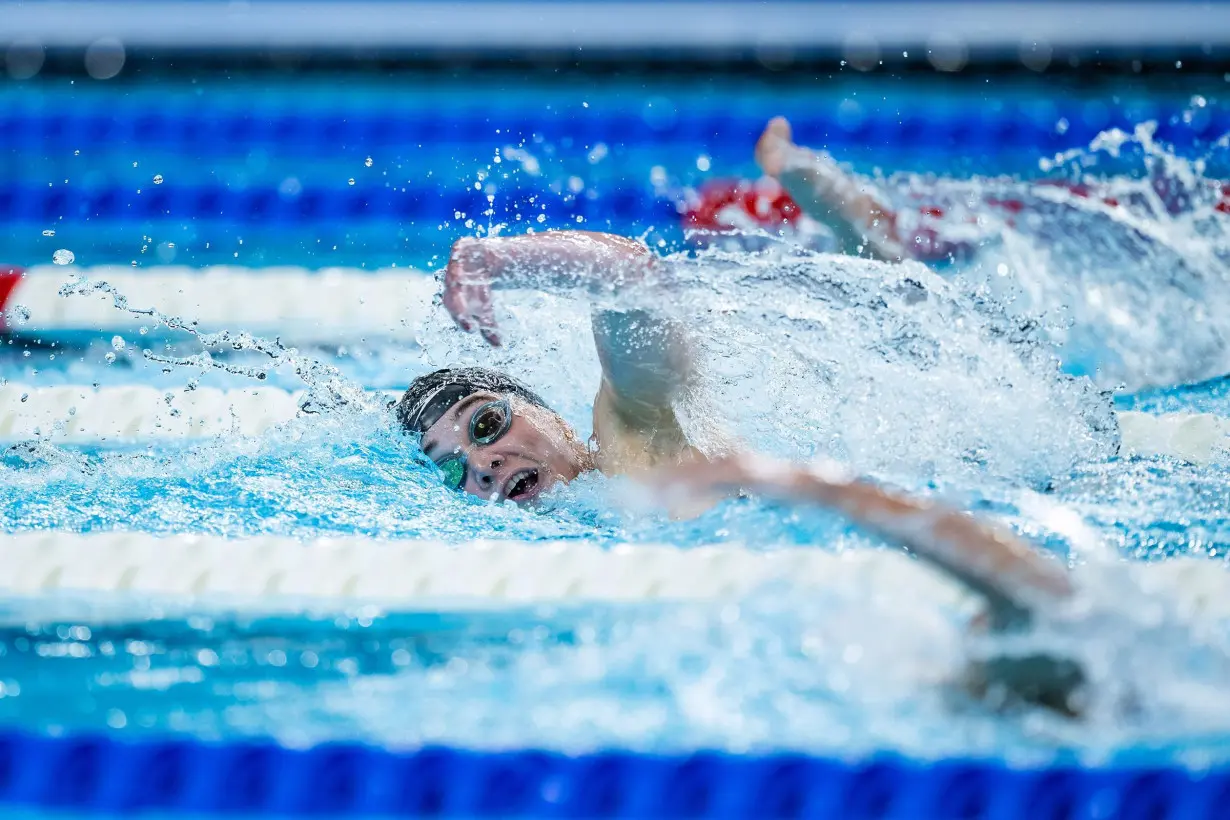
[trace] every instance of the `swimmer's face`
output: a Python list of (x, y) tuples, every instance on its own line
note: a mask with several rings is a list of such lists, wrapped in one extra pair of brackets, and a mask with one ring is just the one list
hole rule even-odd
[(422, 443), (425, 453), (438, 465), (443, 465), (451, 458), (464, 457), (464, 474), (460, 488), (471, 494), (484, 499), (510, 500), (520, 504), (531, 502), (559, 482), (568, 483), (584, 470), (584, 450), (567, 424), (553, 411), (522, 401), (515, 397), (509, 399), (513, 411), (512, 420), (506, 431), (490, 444), (476, 443), (471, 436), (471, 422), (476, 412), (482, 413), (485, 406), (504, 397), (485, 392), (470, 395), (458, 402), (424, 433)]

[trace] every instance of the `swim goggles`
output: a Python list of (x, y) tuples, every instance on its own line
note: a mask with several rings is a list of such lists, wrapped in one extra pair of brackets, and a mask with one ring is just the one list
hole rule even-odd
[[(505, 397), (482, 404), (472, 413), (469, 425), (469, 437), (472, 443), (479, 446), (487, 446), (499, 440), (511, 427), (513, 416), (511, 405)], [(445, 486), (453, 490), (463, 490), (468, 470), (468, 463), (465, 454), (459, 452), (450, 455), (436, 463), (443, 476)]]

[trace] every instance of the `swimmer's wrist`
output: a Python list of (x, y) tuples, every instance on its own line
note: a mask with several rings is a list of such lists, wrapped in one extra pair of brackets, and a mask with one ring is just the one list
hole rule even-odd
[(460, 274), (496, 289), (533, 288), (559, 294), (583, 292), (596, 297), (661, 284), (666, 265), (659, 264), (657, 257), (641, 243), (609, 235), (590, 235), (582, 232), (561, 231), (505, 237), (464, 238), (455, 242), (450, 266), (455, 266)]
[(466, 237), (455, 241), (453, 248), (453, 263), (458, 266), (459, 276), (470, 283), (481, 284), (496, 289), (506, 288), (511, 284), (506, 281), (508, 264), (500, 244), (507, 241), (505, 238), (493, 237), (480, 238)]
[(463, 237), (454, 242), (450, 256), (450, 264), (458, 267), (462, 273), (469, 275), (482, 275), (490, 272), (490, 262), (488, 249), (485, 243), (491, 241), (472, 237)]

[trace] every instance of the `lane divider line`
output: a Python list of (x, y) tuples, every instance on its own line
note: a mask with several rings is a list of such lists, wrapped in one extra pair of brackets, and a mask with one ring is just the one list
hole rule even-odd
[[(316, 271), (292, 267), (252, 269), (224, 265), (197, 269), (166, 265), (139, 271), (119, 266), (78, 268), (43, 265), (5, 275), (0, 267), (0, 312), (7, 314), (7, 332), (53, 337), (57, 334), (104, 334), (128, 332), (156, 324), (150, 316), (134, 315), (115, 307), (113, 297), (106, 293), (60, 295), (60, 288), (80, 275), (94, 282), (106, 282), (126, 297), (132, 308), (154, 308), (165, 315), (196, 322), (201, 331), (242, 330), (257, 335), (275, 335), (298, 343), (368, 338), (412, 340), (427, 319), (438, 287), (433, 277), (419, 270), (392, 268), (377, 271), (337, 268)], [(20, 318), (13, 314), (16, 307), (23, 308)]]

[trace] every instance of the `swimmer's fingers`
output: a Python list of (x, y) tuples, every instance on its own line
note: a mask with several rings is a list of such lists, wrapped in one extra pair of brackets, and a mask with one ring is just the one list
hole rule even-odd
[(490, 345), (498, 347), (501, 343), (497, 330), (489, 285), (484, 284), (475, 288), (474, 297), (474, 314), (480, 332), (483, 337)]
[(442, 296), (442, 302), (459, 327), (467, 332), (480, 331), (486, 341), (496, 347), (501, 343), (496, 331), (489, 279), (481, 267), (476, 268), (466, 265), (463, 255), (455, 252), (447, 268)]
[(442, 302), (458, 326), (468, 332), (475, 330), (476, 320), (472, 306), (475, 301), (471, 293), (471, 287), (454, 278), (449, 277), (446, 281), (442, 296)]
[(466, 306), (467, 301), (464, 293), (465, 277), (462, 271), (462, 264), (455, 249), (446, 268), (442, 286), (441, 301), (454, 320), (463, 330), (470, 331), (468, 312)]
[(465, 306), (465, 301), (459, 285), (446, 280), (441, 296), (442, 303), (458, 326), (467, 331), (471, 330)]
[(489, 286), (481, 284), (457, 285), (452, 288), (447, 288), (443, 297), (443, 302), (459, 327), (467, 332), (479, 331), (485, 340), (494, 346), (500, 345)]

